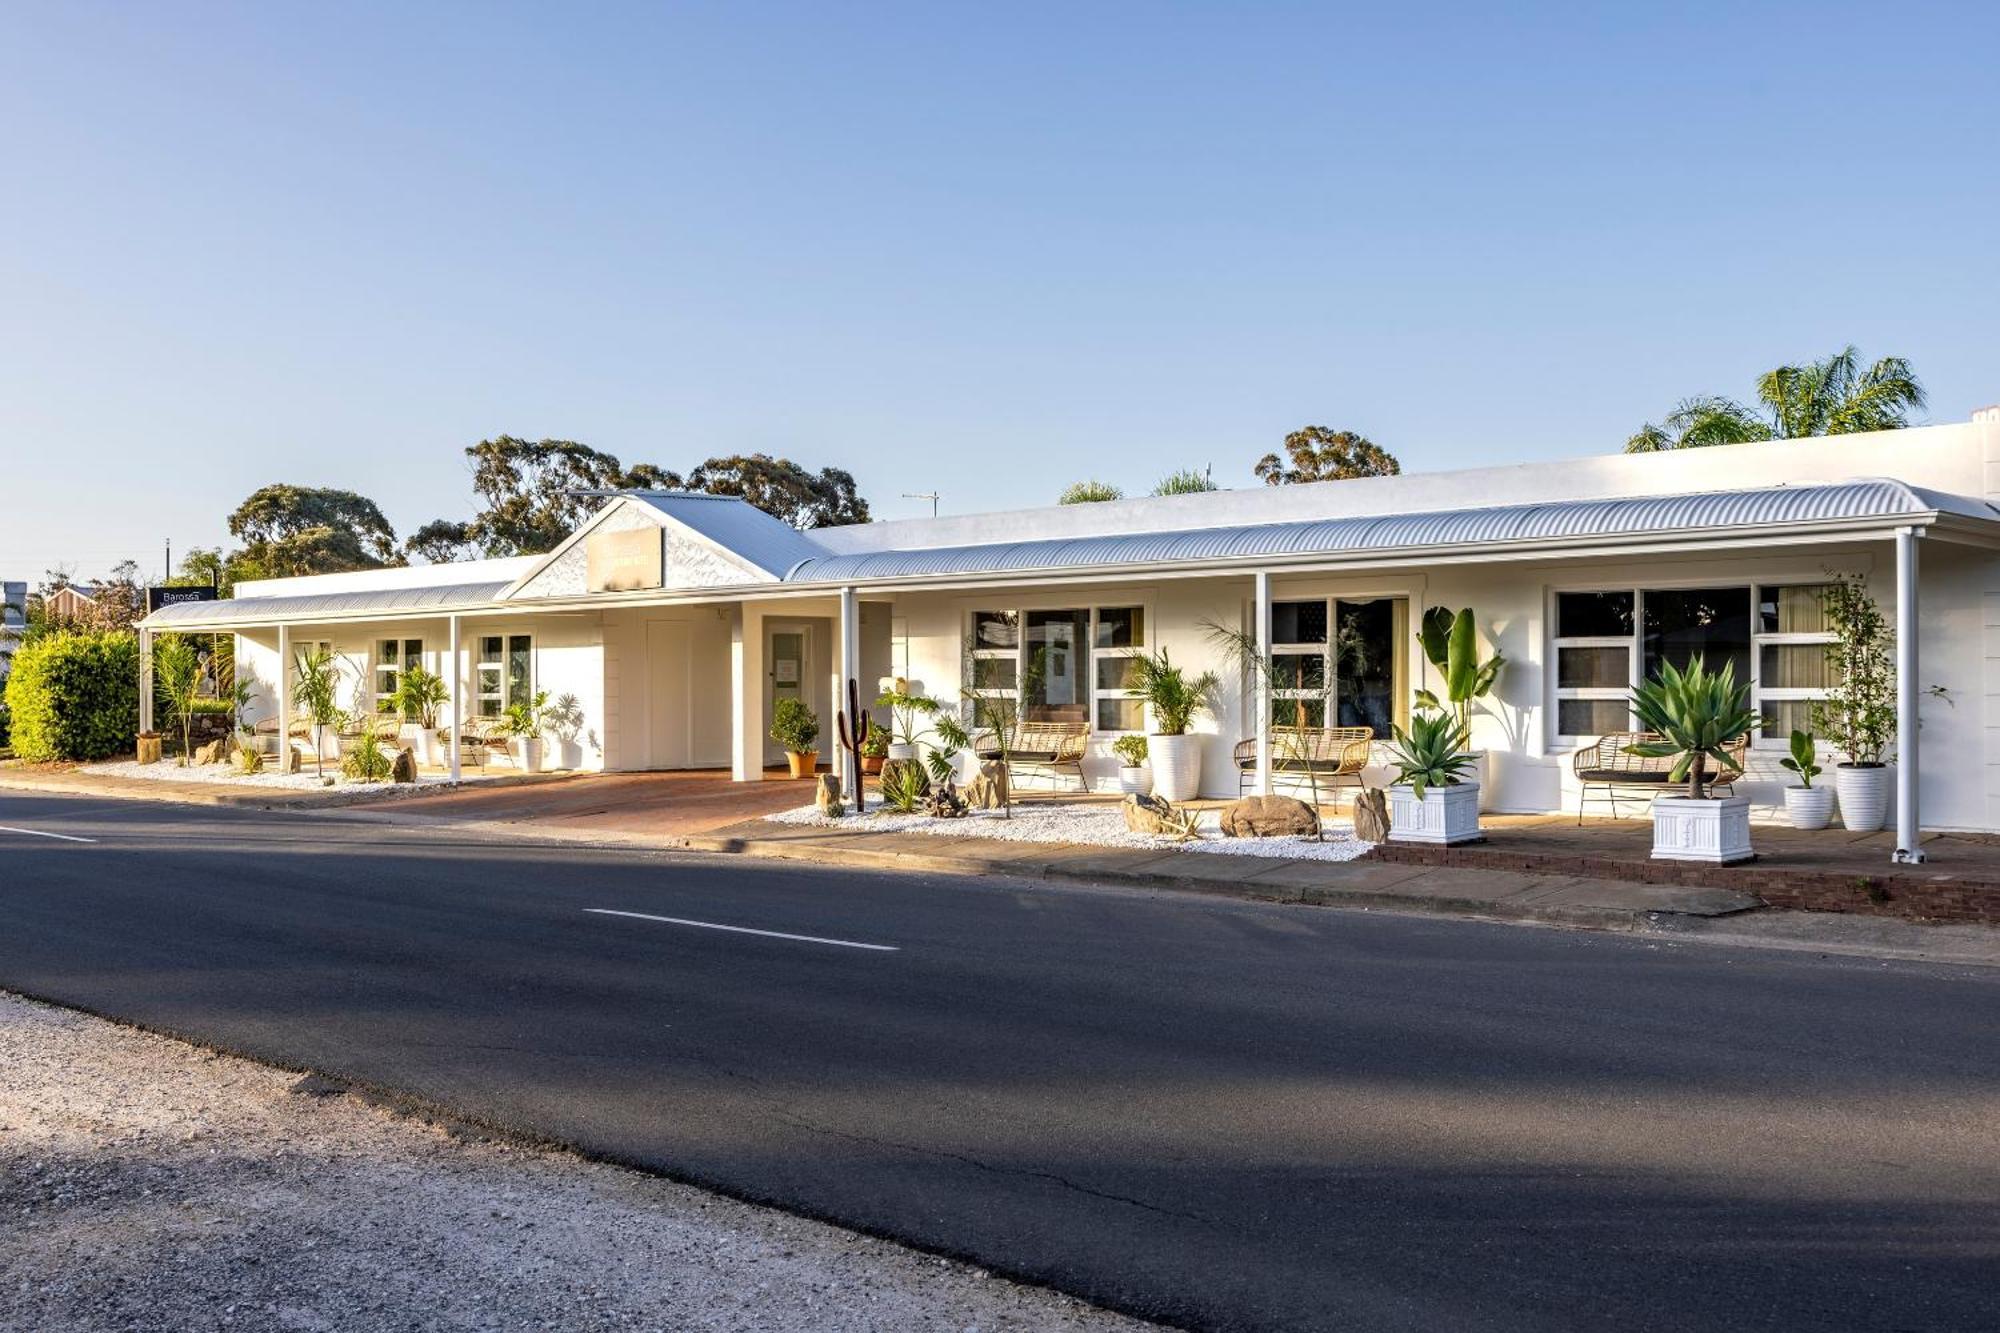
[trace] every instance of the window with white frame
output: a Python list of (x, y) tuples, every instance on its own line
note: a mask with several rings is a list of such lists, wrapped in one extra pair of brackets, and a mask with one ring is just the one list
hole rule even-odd
[(373, 682), (376, 713), (385, 715), (394, 711), (394, 698), (398, 690), (402, 673), (422, 665), (423, 643), (422, 639), (378, 639), (375, 644)]
[(1711, 670), (1729, 666), (1738, 682), (1749, 681), (1765, 739), (1783, 741), (1794, 727), (1805, 727), (1812, 700), (1823, 697), (1830, 683), (1824, 648), (1832, 641), (1824, 620), (1820, 584), (1565, 591), (1555, 594), (1552, 648), (1555, 670), (1555, 730), (1558, 741), (1576, 741), (1633, 728), (1629, 702), (1632, 690), (1667, 661), (1682, 669), (1698, 654)]
[(1396, 596), (1359, 599), (1329, 598), (1271, 603), (1272, 722), (1284, 727), (1367, 726), (1379, 737), (1389, 737), (1392, 727), (1408, 720), (1407, 600)]
[(530, 701), (534, 694), (534, 653), (533, 636), (526, 634), (482, 635), (478, 637), (478, 659), (475, 666), (476, 710), (478, 716), (488, 718), (499, 717), (510, 705)]
[(973, 696), (1014, 700), (1024, 721), (1086, 722), (1097, 731), (1143, 731), (1145, 705), (1135, 689), (1134, 660), (1146, 650), (1146, 611), (1140, 606), (1106, 606), (1094, 608), (979, 610), (970, 614), (966, 636), (964, 694), (969, 701)]

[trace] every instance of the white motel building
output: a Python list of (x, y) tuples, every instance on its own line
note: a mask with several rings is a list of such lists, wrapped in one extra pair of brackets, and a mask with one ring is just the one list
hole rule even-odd
[(1223, 672), (1214, 708), (1201, 717), (1204, 795), (1237, 795), (1236, 742), (1258, 735), (1257, 680), (1232, 669), (1211, 625), (1264, 631), (1278, 696), (1329, 725), (1367, 725), (1385, 740), (1431, 675), (1413, 631), (1425, 607), (1473, 608), (1483, 643), (1508, 663), (1475, 720), (1475, 743), (1486, 752), (1485, 804), (1505, 813), (1578, 809), (1570, 753), (1603, 733), (1630, 729), (1626, 696), (1657, 662), (1699, 652), (1750, 679), (1764, 724), (1739, 791), (1765, 816), (1782, 808), (1782, 747), (1826, 682), (1816, 590), (1833, 570), (1863, 576), (1899, 633), (1899, 834), (1911, 846), (1917, 828), (2000, 831), (2000, 407), (1965, 422), (1887, 432), (799, 530), (738, 500), (683, 493), (616, 493), (557, 548), (543, 555), (243, 583), (233, 600), (162, 607), (141, 629), (235, 632), (239, 671), (257, 682), (264, 717), (289, 715), (293, 656), (308, 642), (329, 645), (346, 664), (343, 687), (353, 707), (419, 662), (448, 682), (457, 719), (488, 717), (537, 691), (572, 697), (582, 712), (571, 764), (598, 770), (728, 769), (740, 781), (759, 781), (782, 756), (766, 734), (775, 697), (796, 694), (821, 717), (823, 754), (836, 759), (834, 714), (852, 678), (871, 699), (883, 677), (906, 677), (942, 701), (1029, 684), (1024, 716), (1089, 724), (1085, 782), (1115, 791), (1114, 740), (1148, 726), (1144, 705), (1128, 690), (1130, 657), (1165, 647), (1177, 665)]

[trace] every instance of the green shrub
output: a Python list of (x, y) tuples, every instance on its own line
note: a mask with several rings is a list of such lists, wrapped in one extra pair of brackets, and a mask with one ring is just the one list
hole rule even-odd
[(776, 699), (773, 709), (773, 722), (769, 733), (772, 739), (789, 753), (806, 753), (813, 750), (820, 731), (820, 723), (810, 707), (797, 698), (787, 696)]
[(11, 726), (11, 712), (6, 703), (4, 697), (0, 697), (0, 752), (5, 752), (10, 748)]
[(137, 731), (139, 708), (139, 659), (136, 635), (122, 631), (63, 631), (40, 637), (16, 651), (4, 698), (12, 714), (12, 742), (18, 757), (31, 762), (102, 759), (131, 749)]

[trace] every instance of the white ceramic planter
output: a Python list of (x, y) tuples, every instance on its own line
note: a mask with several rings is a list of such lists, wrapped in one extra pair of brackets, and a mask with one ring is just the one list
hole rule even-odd
[(1852, 831), (1869, 832), (1881, 829), (1886, 823), (1895, 770), (1890, 765), (1862, 766), (1839, 764), (1834, 771), (1843, 826)]
[(1479, 826), (1480, 784), (1467, 782), (1451, 786), (1428, 786), (1420, 801), (1410, 786), (1403, 784), (1388, 787), (1390, 810), (1390, 841), (1397, 842), (1449, 845), (1480, 840), (1483, 835)]
[(583, 761), (583, 747), (576, 739), (559, 739), (556, 744), (556, 767), (566, 771), (581, 770)]
[(1785, 805), (1790, 824), (1797, 830), (1819, 830), (1828, 827), (1834, 808), (1834, 790), (1824, 785), (1817, 787), (1789, 787), (1784, 790)]
[(1753, 859), (1749, 821), (1750, 799), (1746, 796), (1699, 800), (1661, 795), (1654, 798), (1652, 808), (1654, 831), (1653, 859), (1729, 864)]
[(898, 743), (891, 743), (887, 748), (887, 758), (893, 760), (911, 760), (917, 758), (916, 746), (912, 744)]
[(1148, 754), (1152, 777), (1152, 793), (1169, 802), (1181, 802), (1199, 797), (1201, 773), (1201, 735), (1193, 733), (1172, 736), (1154, 735), (1148, 737)]
[(399, 730), (399, 738), (407, 743), (413, 751), (416, 761), (420, 766), (435, 767), (440, 765), (440, 749), (435, 731), (416, 724), (404, 724)]
[(1119, 791), (1124, 794), (1146, 794), (1150, 789), (1148, 770), (1145, 766), (1119, 768)]
[(544, 744), (542, 738), (517, 737), (512, 742), (516, 762), (521, 771), (529, 773), (538, 773), (542, 771), (543, 764)]
[(1491, 811), (1494, 786), (1491, 780), (1493, 761), (1490, 752), (1482, 750), (1466, 751), (1473, 763), (1463, 774), (1465, 782), (1476, 784), (1480, 791), (1479, 809), (1482, 814)]

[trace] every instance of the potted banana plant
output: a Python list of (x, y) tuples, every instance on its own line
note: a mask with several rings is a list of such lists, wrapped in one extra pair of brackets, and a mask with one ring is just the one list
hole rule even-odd
[(1449, 845), (1480, 840), (1483, 836), (1479, 823), (1479, 782), (1470, 775), (1476, 760), (1462, 748), (1463, 728), (1457, 716), (1434, 708), (1414, 711), (1408, 729), (1395, 728), (1390, 755), (1397, 779), (1388, 789), (1390, 809), (1389, 841)]
[(1814, 786), (1812, 780), (1824, 771), (1817, 763), (1817, 748), (1814, 736), (1805, 730), (1793, 730), (1790, 740), (1790, 755), (1779, 761), (1781, 766), (1799, 777), (1801, 785), (1785, 788), (1784, 795), (1788, 817), (1793, 827), (1802, 830), (1819, 830), (1828, 827), (1834, 808), (1834, 791), (1825, 786)]
[(1626, 747), (1634, 755), (1675, 759), (1668, 780), (1687, 783), (1686, 795), (1659, 795), (1653, 800), (1654, 859), (1728, 864), (1752, 859), (1748, 796), (1714, 797), (1707, 789), (1708, 764), (1712, 759), (1720, 770), (1732, 764), (1726, 749), (1756, 726), (1757, 716), (1748, 707), (1750, 684), (1735, 682), (1733, 664), (1726, 663), (1720, 672), (1710, 672), (1698, 653), (1684, 671), (1663, 660), (1654, 677), (1640, 685), (1633, 695), (1633, 710), (1643, 728), (1657, 738)]
[(1471, 607), (1454, 611), (1439, 605), (1425, 610), (1417, 638), (1427, 661), (1439, 674), (1444, 694), (1425, 688), (1414, 693), (1418, 706), (1453, 714), (1463, 731), (1462, 742), (1472, 759), (1473, 776), (1483, 793), (1491, 790), (1487, 752), (1472, 748), (1472, 718), (1474, 703), (1491, 694), (1506, 659), (1496, 651), (1490, 658), (1480, 658), (1476, 622)]

